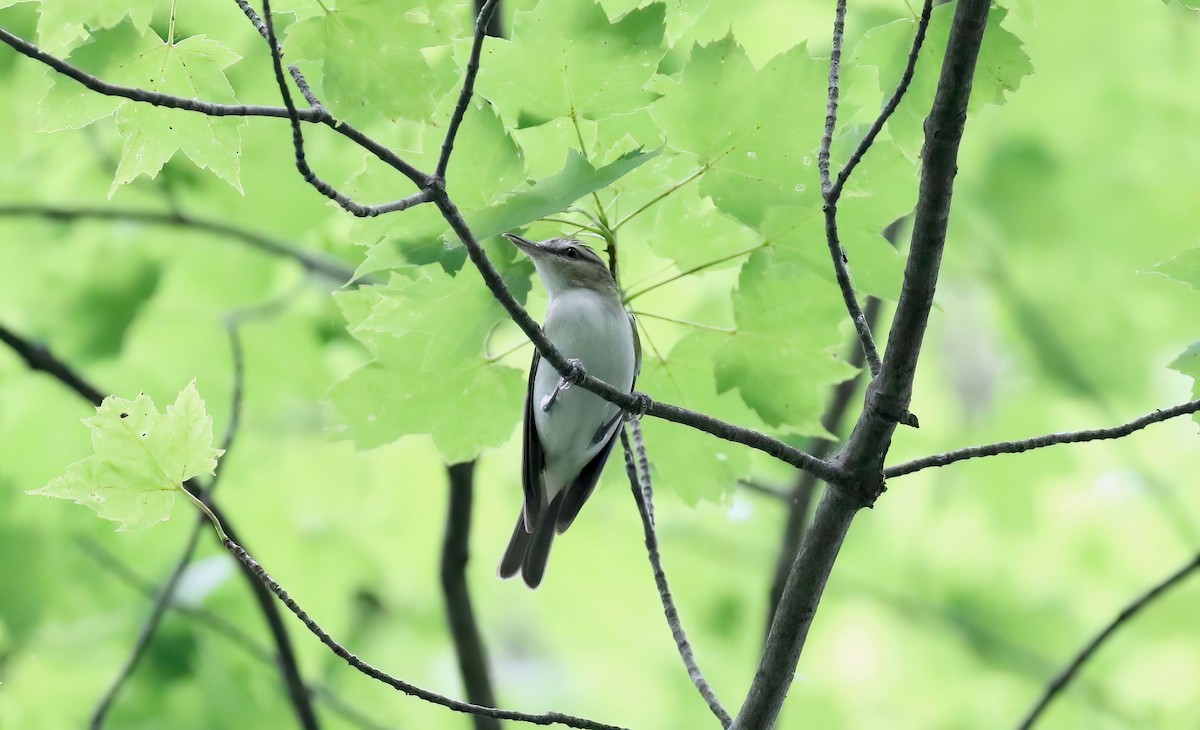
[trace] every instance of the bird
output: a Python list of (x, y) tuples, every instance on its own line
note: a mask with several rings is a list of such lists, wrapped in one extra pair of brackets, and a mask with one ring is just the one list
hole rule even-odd
[[(595, 488), (624, 418), (621, 408), (584, 389), (571, 387), (571, 382), (535, 351), (531, 363), (524, 409), (522, 475), (524, 503), (497, 571), (505, 580), (519, 573), (531, 589), (542, 583), (553, 538), (568, 529)], [(544, 329), (546, 336), (574, 367), (626, 392), (631, 392), (640, 370), (641, 350), (635, 319), (623, 306), (621, 294), (611, 270), (596, 252), (570, 237), (535, 241), (507, 232), (503, 235), (531, 259), (549, 297)]]

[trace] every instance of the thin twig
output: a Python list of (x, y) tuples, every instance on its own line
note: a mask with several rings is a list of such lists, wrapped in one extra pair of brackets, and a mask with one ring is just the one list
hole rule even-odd
[(545, 726), (559, 724), (584, 730), (624, 730), (620, 727), (555, 712), (540, 714), (532, 714), (481, 706), (451, 699), (396, 678), (363, 661), (336, 641), (309, 616), (278, 582), (273, 579), (257, 561), (232, 539), (226, 539), (224, 543), (225, 548), (244, 566), (256, 576), (258, 580), (304, 624), (306, 628), (336, 655), (362, 674), (404, 693), (464, 714), (478, 715)]
[(620, 436), (625, 455), (627, 475), (641, 518), (647, 552), (666, 619), (682, 660), (696, 689), (725, 729), (732, 724), (732, 719), (721, 703), (700, 669), (683, 627), (662, 566), (653, 513), (653, 500), (649, 464), (639, 424), (635, 421), (631, 424), (640, 470), (635, 464), (634, 453), (626, 430), (622, 428)]
[[(234, 116), (287, 118), (287, 110), (283, 108), (258, 105), (224, 104), (204, 101), (110, 83), (96, 77), (63, 60), (42, 51), (35, 45), (0, 27), (0, 40), (22, 54), (49, 66), (56, 71), (82, 84), (89, 89), (102, 95), (120, 97), (157, 106), (196, 112), (215, 117)], [(323, 122), (328, 113), (318, 109), (300, 111), (299, 118), (306, 122)]]
[[(167, 607), (221, 636), (244, 651), (255, 660), (269, 667), (275, 667), (277, 660), (274, 654), (266, 647), (232, 621), (205, 608), (177, 602), (168, 602)], [(154, 599), (158, 596), (158, 587), (135, 571), (101, 544), (86, 536), (76, 538), (77, 547), (98, 565), (147, 598)], [(349, 704), (327, 686), (317, 684), (305, 687), (310, 695), (325, 702), (330, 710), (354, 724), (367, 730), (384, 730), (384, 726), (370, 718)]]
[[(448, 622), (467, 699), (474, 705), (494, 707), (496, 702), (492, 686), (487, 654), (474, 612), (466, 579), (466, 568), (469, 557), (469, 540), (472, 515), (475, 461), (470, 461), (448, 466), (449, 486), (449, 499), (441, 557), (440, 572)], [(477, 715), (473, 717), (476, 730), (498, 730), (500, 723), (496, 718)]]
[(390, 212), (397, 212), (430, 201), (432, 196), (431, 189), (425, 187), (410, 196), (388, 203), (375, 206), (361, 205), (316, 175), (307, 161), (304, 145), (302, 125), (302, 112), (296, 109), (284, 75), (280, 50), (275, 34), (269, 0), (263, 0), (263, 13), (276, 81), (291, 125), (295, 165), (303, 178), (309, 185), (347, 211), (358, 217), (371, 217)]
[(846, 0), (838, 0), (835, 13), (832, 46), (829, 67), (826, 120), (818, 154), (818, 165), (824, 202), (825, 232), (836, 277), (846, 307), (854, 326), (872, 376), (876, 376), (880, 369), (880, 359), (871, 332), (871, 328), (858, 302), (845, 251), (841, 245), (837, 229), (837, 199), (831, 195), (830, 162), (832, 141), (836, 126), (840, 85), (840, 64), (843, 41), (846, 9)]
[[(304, 76), (295, 64), (289, 64), (288, 70), (294, 81), (309, 105), (314, 108), (323, 109), (323, 105), (315, 95)], [(247, 0), (235, 0), (236, 3), (255, 28), (264, 39), (268, 39), (268, 31), (261, 18)], [(282, 48), (277, 46), (278, 52), (282, 58), (283, 53)]]
[(889, 478), (899, 477), (932, 467), (939, 467), (963, 460), (1024, 452), (1053, 445), (1122, 438), (1148, 426), (1180, 416), (1200, 412), (1200, 399), (1169, 408), (1155, 411), (1120, 426), (1081, 431), (1049, 434), (1018, 441), (1009, 441), (971, 447), (921, 458), (886, 468), (883, 474)]
[(897, 108), (911, 83), (920, 52), (923, 45), (930, 20), (934, 0), (925, 0), (912, 45), (908, 57), (905, 69), (895, 90), (866, 134), (839, 173), (828, 194), (828, 198), (835, 203), (839, 200), (845, 185), (853, 171), (861, 161), (874, 142), (884, 125)]
[[(304, 728), (316, 728), (317, 724), (305, 686), (302, 679), (291, 643), (272, 595), (247, 568), (242, 570), (267, 624), (279, 656), (278, 666), (294, 708)], [(31, 370), (43, 372), (53, 377), (96, 407), (100, 406), (104, 397), (99, 390), (86, 381), (71, 368), (52, 354), (48, 348), (37, 345), (0, 324), (0, 339), (20, 356)], [(239, 539), (231, 521), (214, 502), (206, 501), (207, 505), (221, 523), (231, 539)], [(204, 500), (204, 489), (195, 479), (189, 479), (181, 486), (194, 498)]]
[(1067, 686), (1104, 642), (1127, 622), (1194, 572), (1200, 569), (1200, 553), (1194, 558), (1125, 607), (1104, 629), (1085, 645), (1065, 669), (1050, 682), (1042, 696), (1020, 726), (1020, 730), (1027, 730), (1033, 726), (1048, 706)]
[[(195, 521), (184, 548), (174, 567), (159, 592), (126, 661), (94, 710), (90, 720), (90, 729), (97, 730), (103, 727), (109, 711), (126, 683), (136, 669), (155, 634), (181, 580), (197, 549), (201, 531), (207, 520), (205, 515), (199, 515)], [(225, 454), (218, 464), (212, 480), (206, 492), (210, 499), (222, 476), (229, 452), (233, 445), (239, 428), (243, 398), (244, 376), (243, 352), (240, 337), (235, 325), (231, 321), (227, 326), (231, 347), (233, 367), (233, 382), (231, 393), (230, 415), (221, 447)]]
[(98, 730), (103, 727), (109, 711), (116, 700), (125, 683), (132, 675), (143, 656), (157, 630), (164, 615), (172, 601), (172, 597), (197, 547), (202, 527), (208, 520), (201, 514), (194, 522), (181, 557), (176, 563), (169, 576), (158, 592), (149, 614), (141, 628), (129, 655), (111, 684), (94, 709), (89, 721), (89, 729)]
[(84, 219), (111, 221), (128, 221), (160, 226), (191, 228), (238, 240), (258, 250), (295, 261), (307, 271), (327, 277), (339, 283), (346, 283), (355, 279), (353, 269), (333, 260), (305, 251), (293, 244), (219, 221), (195, 217), (181, 212), (162, 212), (124, 209), (92, 208), (73, 208), (45, 205), (0, 205), (0, 216), (38, 217), (58, 221), (74, 221)]
[(437, 165), (435, 175), (444, 181), (457, 134), (467, 110), (473, 91), (474, 84), (479, 70), (482, 46), (491, 24), (491, 20), (499, 4), (499, 0), (487, 0), (479, 10), (474, 33), (471, 52), (465, 72), (463, 83), (464, 88), (460, 94), (446, 131)]

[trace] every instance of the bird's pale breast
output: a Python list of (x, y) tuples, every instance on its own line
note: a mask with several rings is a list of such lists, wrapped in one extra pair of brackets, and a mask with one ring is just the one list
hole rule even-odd
[[(575, 288), (552, 298), (544, 328), (547, 335), (567, 357), (580, 359), (588, 373), (620, 389), (629, 390), (632, 386), (635, 364), (631, 324), (619, 302), (614, 297)], [(548, 412), (542, 412), (538, 404), (556, 387), (560, 376), (552, 365), (542, 359), (535, 378), (534, 417), (546, 460), (545, 473), (547, 497), (551, 498), (566, 485), (600, 449), (606, 439), (595, 437), (603, 425), (612, 421), (619, 408), (578, 386), (561, 393)]]

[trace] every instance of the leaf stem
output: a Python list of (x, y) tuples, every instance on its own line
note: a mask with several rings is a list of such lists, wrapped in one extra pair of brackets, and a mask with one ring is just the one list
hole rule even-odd
[(628, 303), (641, 296), (665, 285), (680, 279), (753, 252), (770, 244), (765, 241), (755, 245), (698, 265), (686, 269), (662, 281), (639, 290), (625, 296), (623, 302)]
[(614, 232), (618, 230), (632, 219), (659, 202), (701, 176), (711, 168), (711, 163), (706, 163), (685, 178), (676, 183), (616, 223), (613, 227)]

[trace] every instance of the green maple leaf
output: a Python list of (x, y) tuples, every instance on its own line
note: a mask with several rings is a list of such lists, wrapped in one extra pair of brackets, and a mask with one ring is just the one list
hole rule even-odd
[[(338, 296), (351, 332), (376, 358), (334, 387), (331, 396), (341, 427), (359, 448), (372, 448), (412, 434), (429, 434), (447, 462), (456, 463), (476, 457), (484, 449), (506, 442), (518, 420), (525, 388), (524, 372), (489, 361), (483, 354), (487, 334), (506, 316), (476, 272), (469, 270), (452, 277), (434, 265), (417, 270), (412, 281), (397, 276), (386, 286), (367, 287)], [(524, 279), (524, 291), (528, 290), (529, 265), (524, 264), (508, 273), (511, 279)]]
[[(88, 38), (88, 31), (112, 27), (128, 16), (135, 27), (143, 31), (149, 26), (157, 0), (41, 0), (38, 4), (39, 19), (38, 26), (38, 44), (43, 51), (54, 53)], [(5, 8), (28, 0), (0, 0), (0, 8)]]
[[(216, 118), (195, 112), (157, 107), (147, 104), (96, 95), (74, 81), (58, 75), (39, 108), (38, 129), (44, 131), (81, 127), (114, 113), (123, 144), (122, 153), (110, 192), (144, 174), (154, 178), (175, 152), (182, 152), (197, 166), (209, 170), (241, 192), (240, 173), (241, 129), (246, 120), (233, 117)], [(237, 103), (224, 70), (241, 58), (216, 40), (196, 35), (174, 43), (164, 42), (153, 30), (141, 34), (126, 22), (112, 29), (93, 34), (91, 42), (72, 53), (70, 61), (110, 82), (178, 96), (220, 103)]]
[(121, 530), (143, 528), (168, 519), (175, 496), (184, 481), (197, 476), (214, 473), (218, 458), (223, 452), (213, 447), (212, 421), (193, 381), (180, 393), (175, 402), (160, 414), (151, 399), (143, 394), (132, 400), (109, 396), (84, 423), (91, 429), (94, 454), (68, 467), (65, 473), (44, 486), (28, 493), (71, 500), (95, 510), (100, 517), (118, 522)]
[(363, 112), (390, 119), (425, 120), (433, 110), (436, 102), (457, 80), (452, 76), (436, 73), (423, 54), (426, 49), (448, 45), (453, 38), (463, 33), (465, 16), (458, 5), (440, 3), (430, 4), (416, 0), (341, 0), (335, 7), (292, 25), (286, 32), (285, 51), (291, 59), (318, 61), (323, 68), (321, 97), (334, 111), (354, 117)]
[(755, 69), (743, 49), (730, 36), (716, 43), (696, 47), (678, 82), (663, 79), (655, 88), (665, 95), (651, 107), (651, 113), (666, 134), (668, 146), (696, 156), (707, 170), (701, 181), (700, 193), (711, 197), (718, 208), (751, 228), (761, 225), (767, 208), (775, 206), (813, 207), (820, 196), (813, 193), (819, 182), (815, 161), (824, 121), (827, 65), (810, 57), (802, 44), (778, 56), (761, 69)]
[(855, 369), (837, 357), (846, 339), (839, 325), (847, 319), (838, 289), (805, 269), (780, 259), (772, 250), (766, 249), (753, 253), (743, 267), (733, 299), (737, 331), (715, 355), (716, 381), (719, 391), (737, 389), (743, 399), (769, 426), (785, 427), (802, 435), (828, 435), (820, 421), (828, 386), (853, 376)]
[(515, 13), (511, 41), (489, 41), (480, 64), (485, 70), (479, 78), (478, 93), (493, 101), (516, 126), (534, 126), (562, 117), (597, 119), (638, 110), (655, 97), (643, 88), (654, 74), (665, 51), (663, 40), (663, 6), (656, 3), (629, 13), (619, 21), (610, 22), (602, 7), (588, 0), (569, 0), (539, 3), (530, 11)]

